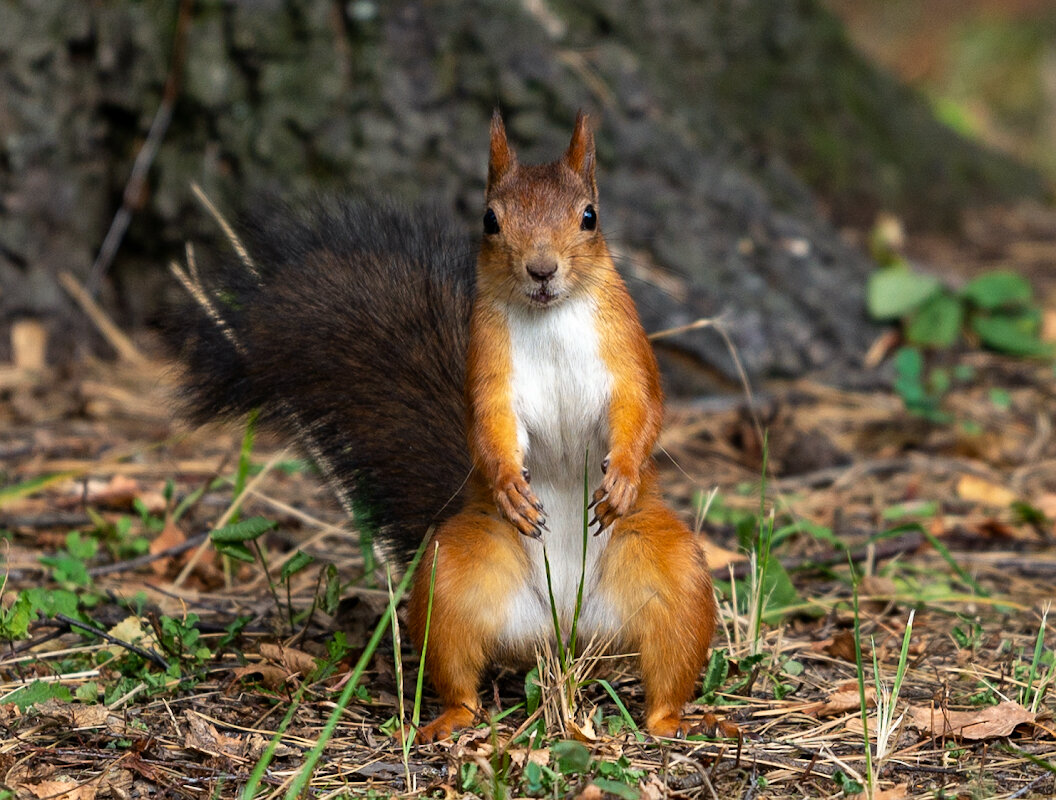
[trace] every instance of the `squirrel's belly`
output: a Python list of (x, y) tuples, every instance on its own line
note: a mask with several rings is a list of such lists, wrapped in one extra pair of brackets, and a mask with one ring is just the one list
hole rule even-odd
[[(519, 648), (542, 637), (553, 638), (554, 631), (550, 597), (552, 593), (564, 637), (570, 630), (582, 578), (583, 596), (578, 629), (584, 636), (614, 634), (615, 614), (609, 612), (596, 590), (600, 561), (610, 536), (587, 531), (585, 571), (583, 554), (585, 511), (584, 494), (591, 495), (602, 481), (601, 463), (609, 449), (608, 414), (612, 377), (600, 354), (594, 302), (577, 298), (550, 309), (517, 309), (508, 314), (512, 357), (511, 386), (519, 440), (531, 478), (531, 487), (543, 504), (547, 527), (541, 542), (521, 537), (532, 567), (527, 583), (511, 598), (502, 637), (509, 646)], [(547, 580), (543, 546), (550, 570), (550, 586)]]

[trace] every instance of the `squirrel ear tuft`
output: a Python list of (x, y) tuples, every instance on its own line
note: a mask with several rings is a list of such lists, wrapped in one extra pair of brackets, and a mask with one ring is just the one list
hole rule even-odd
[(516, 166), (517, 161), (515, 154), (508, 144), (505, 128), (500, 111), (496, 109), (493, 113), (491, 124), (490, 145), (487, 185), (487, 193), (493, 188), (509, 170)]
[(590, 127), (588, 115), (581, 110), (577, 114), (575, 126), (570, 144), (564, 158), (566, 164), (585, 181), (592, 195), (593, 199), (597, 200), (597, 189), (595, 177), (595, 149), (593, 133)]

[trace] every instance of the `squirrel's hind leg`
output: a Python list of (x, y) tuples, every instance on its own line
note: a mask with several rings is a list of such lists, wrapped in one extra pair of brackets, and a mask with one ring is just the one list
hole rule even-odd
[(622, 624), (622, 645), (638, 652), (647, 706), (645, 728), (655, 736), (674, 736), (685, 732), (681, 707), (691, 698), (697, 679), (707, 660), (717, 612), (710, 576), (702, 548), (687, 527), (663, 503), (652, 479), (644, 481), (637, 510), (616, 522), (602, 562), (601, 591)]
[[(427, 742), (448, 737), (453, 731), (471, 724), (479, 706), (478, 690), (482, 672), (496, 652), (499, 637), (506, 620), (508, 601), (525, 582), (528, 570), (527, 561), (516, 530), (496, 515), (493, 503), (470, 503), (463, 511), (443, 523), (434, 533), (415, 576), (409, 603), (409, 629), (420, 652), (428, 629), (425, 669), (445, 708), (440, 715), (417, 732), (416, 741)], [(429, 613), (429, 598), (432, 582), (432, 609)], [(431, 580), (435, 558), (435, 581)]]

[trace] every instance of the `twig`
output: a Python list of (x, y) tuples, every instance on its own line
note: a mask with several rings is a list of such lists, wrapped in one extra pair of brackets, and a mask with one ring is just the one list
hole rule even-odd
[(142, 355), (128, 336), (118, 328), (95, 301), (87, 288), (80, 285), (71, 273), (63, 271), (58, 277), (60, 283), (89, 318), (97, 329), (117, 352), (120, 358), (132, 364), (141, 365), (149, 363), (149, 359)]
[(133, 570), (159, 560), (178, 555), (199, 545), (210, 535), (206, 532), (194, 536), (179, 544), (165, 549), (156, 553), (149, 553), (130, 559), (88, 569), (89, 576), (94, 577)]
[(130, 223), (134, 208), (139, 205), (148, 173), (171, 121), (174, 107), (181, 86), (187, 34), (189, 28), (193, 6), (193, 0), (181, 0), (179, 8), (169, 71), (163, 91), (162, 99), (145, 140), (137, 155), (123, 193), (122, 204), (114, 218), (88, 276), (86, 287), (89, 296), (94, 297), (97, 293), (102, 278), (110, 266)]
[(143, 648), (115, 637), (108, 633), (92, 626), (63, 614), (56, 614), (55, 619), (70, 627), (82, 630), (128, 650), (150, 661), (165, 670), (169, 668), (168, 662), (158, 653)]

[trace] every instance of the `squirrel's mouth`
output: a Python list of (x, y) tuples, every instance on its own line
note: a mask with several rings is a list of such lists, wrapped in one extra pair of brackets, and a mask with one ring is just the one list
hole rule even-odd
[(532, 304), (543, 306), (548, 305), (558, 299), (559, 295), (548, 283), (537, 287), (532, 291), (527, 294)]

